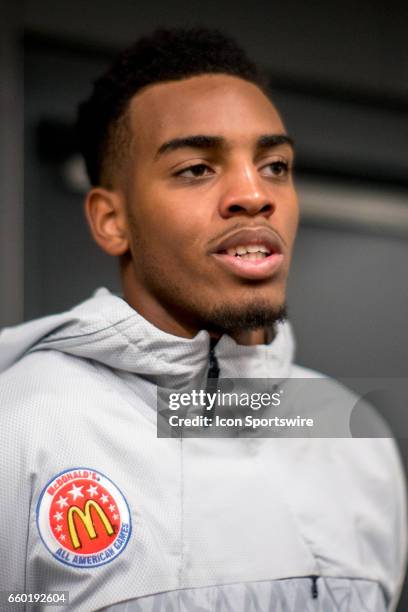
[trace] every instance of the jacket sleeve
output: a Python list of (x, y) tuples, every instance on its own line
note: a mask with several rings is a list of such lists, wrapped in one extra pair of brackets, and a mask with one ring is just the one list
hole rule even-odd
[(30, 505), (30, 467), (26, 451), (27, 435), (27, 426), (25, 422), (22, 407), (18, 399), (18, 390), (13, 384), (12, 376), (6, 372), (0, 376), (0, 511), (1, 515), (0, 524), (0, 590), (7, 591), (24, 591), (25, 583), (26, 551), (29, 525)]
[(395, 586), (389, 606), (389, 612), (396, 612), (398, 608), (398, 604), (404, 584), (406, 574), (408, 554), (407, 517), (407, 498), (406, 477), (399, 452), (396, 444), (394, 440), (387, 440), (392, 447), (392, 452), (394, 460), (394, 472), (393, 476), (395, 496), (394, 505), (395, 567)]

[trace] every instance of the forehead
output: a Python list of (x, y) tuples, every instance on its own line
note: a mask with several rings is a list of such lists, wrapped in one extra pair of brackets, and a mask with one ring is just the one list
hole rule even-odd
[(271, 102), (257, 86), (240, 78), (227, 75), (203, 75), (179, 81), (166, 82), (149, 86), (133, 97), (130, 106), (130, 121), (136, 152), (141, 150), (145, 154), (156, 152), (158, 147), (165, 141), (187, 135), (202, 134), (209, 134), (222, 136), (233, 143), (256, 140), (259, 135), (267, 133), (285, 133), (285, 129), (277, 111)]

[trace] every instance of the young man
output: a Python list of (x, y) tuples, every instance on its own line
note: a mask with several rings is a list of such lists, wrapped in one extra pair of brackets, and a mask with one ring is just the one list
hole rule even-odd
[(92, 186), (86, 198), (86, 214), (94, 239), (107, 253), (120, 259), (123, 299), (103, 290), (73, 310), (4, 331), (0, 339), (2, 464), (1, 473), (1, 589), (28, 593), (69, 592), (69, 609), (225, 611), (390, 610), (396, 605), (405, 569), (405, 490), (397, 452), (392, 439), (292, 438), (185, 439), (156, 437), (156, 387), (178, 391), (206, 386), (208, 377), (285, 380), (320, 376), (294, 365), (290, 325), (285, 320), (285, 286), (299, 217), (293, 179), (293, 144), (258, 72), (237, 45), (216, 32), (201, 30), (158, 31), (121, 54), (109, 71), (96, 82), (91, 98), (80, 107), (79, 126), (82, 146)]

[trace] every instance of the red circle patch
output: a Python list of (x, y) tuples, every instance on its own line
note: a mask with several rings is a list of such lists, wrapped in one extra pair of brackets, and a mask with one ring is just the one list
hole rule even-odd
[[(110, 545), (120, 530), (121, 522), (117, 504), (112, 494), (98, 482), (92, 483), (88, 480), (80, 479), (75, 479), (66, 484), (54, 497), (51, 504), (49, 513), (50, 525), (54, 536), (63, 543), (64, 547), (76, 553), (80, 547), (82, 555), (98, 552)], [(87, 520), (86, 508), (89, 508), (90, 519)]]
[(101, 473), (87, 468), (76, 468), (62, 472), (49, 481), (43, 490), (37, 505), (37, 523), (41, 538), (54, 557), (63, 563), (78, 567), (98, 566), (110, 561), (120, 554), (126, 546), (131, 533), (131, 521), (129, 508), (123, 494), (112, 481)]

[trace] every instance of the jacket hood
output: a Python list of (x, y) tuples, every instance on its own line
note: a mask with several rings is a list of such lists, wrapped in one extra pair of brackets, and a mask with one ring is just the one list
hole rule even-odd
[[(102, 288), (97, 290), (91, 298), (62, 314), (53, 315), (4, 329), (0, 335), (0, 372), (11, 366), (25, 355), (34, 351), (55, 350), (78, 357), (96, 361), (112, 368), (140, 375), (161, 386), (182, 387), (193, 378), (205, 376), (208, 368), (210, 337), (207, 331), (203, 330), (190, 340), (169, 334), (155, 327), (135, 311), (121, 298)], [(290, 323), (284, 322), (277, 325), (276, 335), (269, 345), (240, 346), (228, 335), (222, 336), (214, 349), (220, 368), (220, 377), (237, 378), (244, 376), (258, 378), (285, 378), (289, 376), (294, 352), (294, 343)]]

